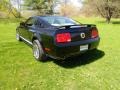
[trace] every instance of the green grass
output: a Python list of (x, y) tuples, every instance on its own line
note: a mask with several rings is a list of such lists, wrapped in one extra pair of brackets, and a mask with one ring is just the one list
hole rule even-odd
[(67, 60), (63, 61), (58, 61), (50, 59), (46, 62), (39, 62), (35, 61), (32, 55), (32, 49), (22, 42), (20, 42), (16, 41), (15, 36), (15, 31), (16, 27), (19, 23), (15, 21), (4, 20), (0, 20), (0, 90), (119, 90), (120, 88), (120, 40), (119, 42), (120, 36), (120, 21), (118, 20), (113, 19), (111, 24), (105, 24), (104, 19), (98, 18), (75, 18), (78, 20), (83, 23), (90, 23), (97, 24), (101, 38), (100, 47), (99, 45), (98, 51), (90, 52), (87, 53), (83, 55), (72, 58), (68, 58)]

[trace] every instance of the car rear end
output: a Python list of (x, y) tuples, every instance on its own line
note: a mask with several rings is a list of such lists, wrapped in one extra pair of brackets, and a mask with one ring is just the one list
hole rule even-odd
[(85, 52), (89, 50), (97, 49), (98, 45), (99, 45), (100, 39), (98, 32), (98, 31), (95, 25), (82, 25), (78, 26), (65, 26), (59, 27), (56, 31), (54, 39), (54, 49), (56, 53), (55, 52), (55, 57), (58, 59), (66, 59), (64, 58), (69, 57), (73, 55), (77, 55)]

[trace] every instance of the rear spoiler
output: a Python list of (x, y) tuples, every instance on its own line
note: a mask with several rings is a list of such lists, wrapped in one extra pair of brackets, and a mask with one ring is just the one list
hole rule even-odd
[(61, 26), (57, 26), (58, 29), (66, 29), (76, 27), (96, 27), (96, 25), (92, 24), (80, 24), (76, 25), (69, 25)]
[(96, 25), (94, 24), (80, 24), (87, 27), (96, 27)]

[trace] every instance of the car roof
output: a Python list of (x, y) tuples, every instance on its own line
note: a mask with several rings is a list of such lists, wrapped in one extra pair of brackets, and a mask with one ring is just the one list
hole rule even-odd
[(47, 15), (45, 16), (32, 16), (40, 19), (42, 19), (44, 17), (66, 17), (64, 16), (51, 16), (53, 15), (49, 16), (51, 15)]
[(42, 24), (43, 22), (47, 24), (48, 25), (52, 25), (50, 24), (42, 18), (45, 17), (54, 17), (52, 18), (57, 17), (64, 17), (62, 16), (53, 16), (47, 15), (45, 16), (32, 16), (32, 18), (35, 18), (43, 21)]

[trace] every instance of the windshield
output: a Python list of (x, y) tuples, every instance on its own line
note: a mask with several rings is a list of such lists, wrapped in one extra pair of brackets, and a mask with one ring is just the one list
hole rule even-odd
[(53, 16), (54, 17), (47, 16), (49, 17), (42, 17), (42, 19), (46, 21), (50, 24), (54, 26), (59, 26), (72, 25), (76, 25), (80, 24), (75, 21), (69, 18), (65, 17)]

